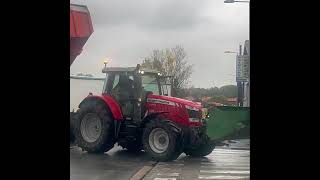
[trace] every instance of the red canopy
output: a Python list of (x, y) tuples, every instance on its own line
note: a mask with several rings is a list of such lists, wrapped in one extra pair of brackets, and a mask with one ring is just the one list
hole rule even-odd
[(87, 7), (82, 5), (80, 5), (70, 4), (70, 66), (78, 55), (81, 53), (83, 47), (87, 40), (93, 32), (93, 29), (90, 14)]

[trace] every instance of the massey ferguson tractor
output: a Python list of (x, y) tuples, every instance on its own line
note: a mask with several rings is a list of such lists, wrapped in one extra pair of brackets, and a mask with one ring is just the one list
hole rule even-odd
[(107, 73), (102, 95), (89, 95), (80, 103), (79, 108), (74, 117), (74, 132), (77, 146), (90, 153), (103, 153), (108, 151), (113, 148), (115, 143), (130, 151), (138, 151), (143, 150), (155, 160), (163, 161), (174, 160), (183, 152), (191, 156), (205, 156), (211, 153), (216, 146), (209, 138), (206, 133), (206, 124), (204, 115), (201, 104), (186, 100), (168, 96), (163, 94), (162, 83), (162, 77), (160, 73), (141, 69), (139, 65), (136, 67), (119, 68), (115, 67), (104, 67), (103, 73)]

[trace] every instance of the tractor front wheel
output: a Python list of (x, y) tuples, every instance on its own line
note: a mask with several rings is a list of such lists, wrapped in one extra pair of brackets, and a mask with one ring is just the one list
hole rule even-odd
[(188, 155), (194, 157), (203, 157), (208, 155), (213, 151), (215, 147), (215, 144), (212, 140), (211, 142), (209, 138), (206, 134), (203, 141), (203, 143), (201, 145), (194, 149), (188, 149), (184, 151), (186, 155)]
[(143, 135), (142, 141), (144, 150), (154, 159), (160, 161), (168, 161), (177, 159), (182, 152), (182, 143), (181, 134), (175, 131), (171, 125), (167, 121), (157, 120), (152, 120), (147, 124), (144, 130)]

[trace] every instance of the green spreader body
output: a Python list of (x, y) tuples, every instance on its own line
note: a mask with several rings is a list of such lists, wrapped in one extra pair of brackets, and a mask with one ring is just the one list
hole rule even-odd
[(250, 109), (251, 108), (247, 107), (222, 106), (216, 107), (211, 113), (210, 111), (206, 120), (207, 122), (207, 133), (211, 140), (220, 141), (231, 139), (246, 139), (250, 138)]

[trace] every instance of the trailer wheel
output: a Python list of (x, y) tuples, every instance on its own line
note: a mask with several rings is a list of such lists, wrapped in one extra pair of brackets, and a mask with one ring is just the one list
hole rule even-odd
[(146, 125), (144, 129), (142, 140), (144, 150), (154, 159), (160, 161), (167, 161), (174, 160), (178, 158), (182, 152), (182, 141), (181, 134), (175, 131), (171, 125), (165, 121), (159, 120), (153, 120), (146, 124)]
[(83, 105), (78, 111), (78, 115), (76, 119), (75, 128), (75, 133), (76, 141), (79, 147), (86, 151), (90, 153), (103, 153), (109, 150), (114, 147), (115, 140), (114, 139), (114, 121), (111, 117), (106, 105), (100, 102), (96, 101), (90, 101)]
[(214, 149), (215, 148), (215, 144), (212, 140), (211, 142), (209, 138), (207, 135), (205, 135), (203, 143), (201, 145), (194, 149), (187, 149), (184, 151), (186, 155), (188, 155), (194, 157), (201, 157), (209, 155)]

